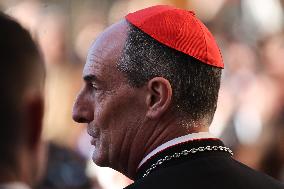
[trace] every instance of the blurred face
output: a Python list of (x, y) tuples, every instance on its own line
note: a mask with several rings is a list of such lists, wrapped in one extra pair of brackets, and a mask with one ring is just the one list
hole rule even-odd
[(107, 29), (96, 41), (91, 47), (86, 62), (83, 73), (83, 77), (85, 84), (78, 95), (73, 108), (73, 119), (78, 122), (87, 123), (88, 134), (92, 137), (91, 143), (95, 148), (93, 155), (93, 159), (96, 164), (100, 166), (108, 166), (118, 170), (123, 169), (127, 163), (129, 157), (138, 149), (132, 146), (139, 142), (139, 137), (136, 137), (145, 115), (145, 108), (143, 105), (143, 89), (132, 88), (128, 85), (127, 80), (124, 76), (116, 67), (116, 65), (120, 56), (126, 39), (127, 29), (127, 25), (125, 20)]

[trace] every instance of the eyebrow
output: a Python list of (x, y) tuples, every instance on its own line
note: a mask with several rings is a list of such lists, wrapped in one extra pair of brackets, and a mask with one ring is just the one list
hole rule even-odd
[(94, 75), (87, 75), (83, 77), (83, 80), (86, 81), (91, 82), (95, 81), (99, 81), (97, 77)]

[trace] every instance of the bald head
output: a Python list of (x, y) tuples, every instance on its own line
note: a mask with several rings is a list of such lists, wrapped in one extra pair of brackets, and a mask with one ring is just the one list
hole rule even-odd
[(87, 64), (90, 64), (97, 57), (93, 57), (98, 54), (104, 56), (99, 58), (109, 58), (107, 57), (114, 58), (118, 58), (121, 54), (127, 38), (128, 25), (126, 21), (127, 20), (121, 20), (121, 21), (109, 27), (102, 33), (101, 33), (92, 45), (89, 51), (87, 59)]

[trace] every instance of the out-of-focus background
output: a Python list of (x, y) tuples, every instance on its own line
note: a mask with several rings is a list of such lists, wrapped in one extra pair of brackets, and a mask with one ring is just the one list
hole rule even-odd
[(132, 182), (120, 174), (110, 169), (96, 167), (90, 159), (91, 153), (90, 139), (86, 133), (84, 126), (75, 124), (71, 118), (71, 113), (73, 101), (82, 84), (81, 73), (89, 45), (103, 29), (122, 18), (128, 13), (142, 8), (157, 4), (170, 4), (181, 8), (194, 10), (197, 16), (207, 25), (214, 35), (222, 51), (225, 64), (217, 112), (210, 130), (225, 141), (226, 145), (233, 149), (235, 158), (253, 168), (264, 172), (284, 182), (284, 27), (284, 0), (278, 0), (150, 0), (28, 0), (0, 0), (0, 9), (17, 19), (22, 25), (28, 29), (41, 48), (46, 62), (47, 72), (46, 99), (47, 97), (43, 136), (48, 145), (49, 152), (46, 170), (38, 189), (62, 189), (69, 188), (77, 189), (81, 188), (104, 189), (111, 189), (122, 188)]

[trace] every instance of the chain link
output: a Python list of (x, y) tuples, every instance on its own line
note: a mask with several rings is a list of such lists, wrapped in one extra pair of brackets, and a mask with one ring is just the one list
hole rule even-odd
[(232, 150), (227, 147), (221, 146), (211, 146), (201, 147), (203, 146), (196, 148), (192, 148), (188, 150), (184, 150), (181, 152), (177, 152), (169, 156), (169, 155), (164, 157), (164, 158), (157, 160), (156, 163), (152, 164), (149, 169), (148, 168), (143, 176), (144, 177), (145, 177), (154, 169), (158, 166), (162, 164), (166, 161), (168, 161), (175, 158), (179, 158), (181, 156), (186, 156), (190, 154), (194, 154), (198, 152), (211, 151), (224, 151), (229, 152), (232, 156), (233, 154)]

